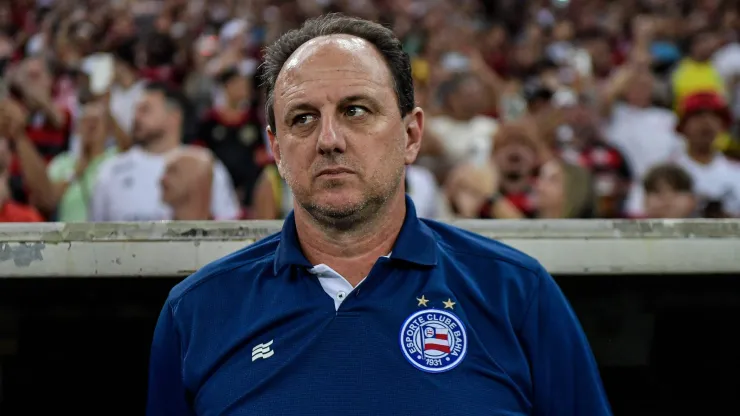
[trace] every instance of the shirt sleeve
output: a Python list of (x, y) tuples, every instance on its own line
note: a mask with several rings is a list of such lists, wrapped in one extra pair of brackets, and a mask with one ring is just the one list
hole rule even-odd
[(219, 161), (214, 166), (214, 170), (213, 185), (211, 199), (211, 212), (216, 220), (233, 220), (240, 218), (240, 206), (234, 188), (232, 181), (228, 172), (223, 164)]
[(146, 416), (190, 416), (195, 414), (188, 403), (186, 389), (183, 382), (181, 367), (181, 357), (180, 338), (175, 323), (169, 301), (162, 309), (155, 329), (150, 356), (148, 392)]
[(585, 335), (575, 314), (561, 291), (552, 277), (542, 269), (539, 273), (539, 286), (533, 296), (521, 330), (523, 344), (530, 360), (533, 388), (533, 416), (611, 416), (611, 410), (600, 377), (597, 365)]

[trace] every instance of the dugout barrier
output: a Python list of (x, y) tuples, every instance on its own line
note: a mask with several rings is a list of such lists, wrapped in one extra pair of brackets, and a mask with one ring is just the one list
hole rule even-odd
[[(280, 221), (251, 221), (247, 222), (182, 222), (70, 224), (8, 224), (0, 227), (0, 415), (32, 415), (70, 411), (76, 414), (143, 415), (148, 349), (155, 321), (168, 291), (176, 282), (209, 262), (279, 230)], [(459, 221), (454, 224), (504, 242), (536, 257), (556, 278), (582, 322), (599, 363), (607, 392), (617, 415), (727, 414), (736, 411), (740, 390), (737, 328), (740, 320), (740, 220), (649, 221), (598, 221)]]

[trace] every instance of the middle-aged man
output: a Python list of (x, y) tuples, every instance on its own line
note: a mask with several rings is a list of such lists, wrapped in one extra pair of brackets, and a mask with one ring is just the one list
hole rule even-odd
[(420, 147), (425, 115), (415, 107), (409, 60), (390, 30), (369, 21), (331, 15), (306, 22), (301, 29), (287, 33), (267, 50), (264, 76), (268, 95), (269, 139), (279, 170), (294, 193), (294, 211), (286, 218), (282, 231), (207, 266), (172, 289), (157, 323), (152, 347), (148, 415), (564, 415), (602, 416), (611, 414), (593, 356), (578, 321), (553, 279), (535, 260), (507, 246), (451, 226), (417, 218), (414, 205), (404, 192), (404, 166), (414, 162)]

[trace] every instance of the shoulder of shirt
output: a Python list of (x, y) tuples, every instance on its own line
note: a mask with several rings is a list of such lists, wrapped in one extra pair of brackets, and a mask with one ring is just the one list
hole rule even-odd
[(106, 151), (106, 155), (99, 168), (98, 175), (99, 178), (108, 177), (112, 171), (122, 164), (127, 163), (132, 159), (136, 158), (139, 151), (137, 148), (132, 148), (124, 152), (118, 152), (117, 149)]
[(203, 267), (173, 287), (169, 294), (168, 301), (173, 304), (178, 302), (190, 293), (195, 292), (204, 285), (217, 282), (238, 270), (240, 276), (257, 275), (266, 268), (270, 268), (270, 272), (272, 272), (275, 254), (280, 240), (280, 232), (264, 238), (237, 251), (212, 262)]
[(545, 272), (543, 266), (534, 258), (508, 245), (461, 228), (429, 219), (420, 220), (429, 227), (435, 235), (439, 246), (453, 257), (467, 257), (474, 259), (487, 258), (494, 262), (501, 262), (520, 270), (523, 275), (537, 276)]

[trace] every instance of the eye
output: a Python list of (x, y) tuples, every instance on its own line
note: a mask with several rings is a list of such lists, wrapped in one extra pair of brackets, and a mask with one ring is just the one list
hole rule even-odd
[(368, 110), (365, 108), (361, 106), (356, 106), (352, 105), (354, 106), (348, 106), (345, 110), (345, 114), (349, 117), (353, 118), (357, 117), (361, 117), (367, 114)]
[(313, 121), (314, 121), (315, 117), (311, 114), (300, 114), (293, 118), (292, 125), (303, 125), (308, 124)]

